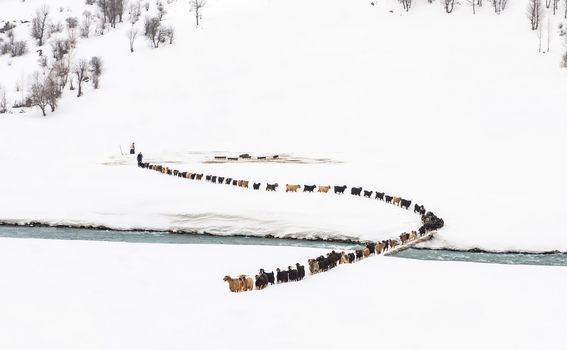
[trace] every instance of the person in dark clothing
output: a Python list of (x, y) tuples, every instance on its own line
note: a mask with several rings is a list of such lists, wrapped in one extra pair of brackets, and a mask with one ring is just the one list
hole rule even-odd
[(132, 143), (130, 147), (130, 154), (135, 154), (135, 143)]
[(143, 157), (142, 153), (140, 152), (137, 156), (138, 167), (139, 166), (141, 166), (142, 165)]

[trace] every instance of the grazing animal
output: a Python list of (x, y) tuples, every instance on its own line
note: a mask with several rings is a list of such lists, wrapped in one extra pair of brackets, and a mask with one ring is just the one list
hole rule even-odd
[(190, 178), (193, 180), (200, 180), (202, 179), (202, 175), (198, 174), (191, 174)]
[(414, 205), (414, 213), (419, 213), (420, 211), (420, 205), (416, 203)]
[(400, 205), (401, 201), (401, 198), (399, 197), (393, 197), (392, 202), (393, 205)]
[(243, 290), (243, 283), (241, 279), (234, 279), (229, 276), (224, 276), (223, 281), (228, 282), (229, 286), (229, 290), (232, 292), (239, 292)]
[(348, 256), (343, 252), (342, 252), (340, 256), (339, 264), (348, 264), (349, 262)]
[(290, 281), (297, 281), (299, 277), (298, 276), (298, 271), (296, 269), (292, 269), (291, 266), (288, 266), (289, 278)]
[(384, 245), (384, 251), (389, 249), (389, 240), (383, 240), (382, 242)]
[(389, 247), (390, 249), (394, 249), (398, 244), (397, 240), (394, 240), (390, 239), (389, 242)]
[(369, 198), (371, 198), (373, 191), (370, 191), (364, 190), (364, 197)]
[(403, 233), (399, 235), (400, 239), (402, 245), (406, 243), (409, 239), (409, 233)]
[(357, 187), (359, 188), (351, 188), (351, 195), (355, 195), (360, 196), (362, 189), (362, 187)]
[(274, 155), (273, 154), (272, 159), (278, 159), (279, 157), (279, 155)]
[(371, 242), (366, 245), (366, 248), (368, 248), (369, 252), (370, 255), (374, 255), (376, 251), (375, 248), (375, 243)]
[(211, 182), (214, 183), (218, 182), (217, 181), (217, 176), (212, 176), (211, 178)]
[(401, 201), (400, 205), (401, 207), (406, 209), (409, 210), (410, 205), (411, 207), (411, 203), (412, 201), (410, 200), (406, 200), (402, 198)]
[(253, 189), (255, 190), (259, 190), (261, 185), (261, 183), (253, 183)]
[(312, 275), (320, 272), (319, 265), (318, 261), (314, 259), (309, 259), (308, 262), (310, 272)]
[(260, 160), (264, 160), (267, 158), (264, 156), (258, 156), (257, 159)]
[(294, 185), (286, 184), (286, 192), (297, 192), (298, 189), (301, 188), (301, 185)]
[(350, 264), (351, 263), (355, 262), (356, 258), (355, 254), (351, 252), (351, 253), (348, 254), (348, 258)]
[(304, 185), (304, 189), (303, 192), (313, 192), (316, 187), (316, 185), (308, 186), (310, 185)]
[(272, 286), (275, 282), (274, 275), (273, 271), (269, 273), (267, 273), (263, 270), (265, 269), (261, 269), (259, 270), (260, 274), (266, 275), (268, 281)]
[(384, 198), (384, 194), (386, 193), (382, 192), (375, 192), (375, 199), (380, 200), (382, 200), (383, 202)]
[(231, 161), (236, 161), (239, 159), (235, 157), (228, 157), (227, 159)]
[(278, 188), (278, 183), (274, 183), (276, 184), (267, 184), (266, 187), (266, 191), (276, 191), (277, 186)]
[(377, 254), (381, 254), (384, 250), (385, 246), (385, 244), (381, 242), (378, 242), (376, 245), (376, 252)]
[(246, 153), (247, 154), (243, 154), (239, 155), (239, 158), (246, 159), (250, 159), (251, 157), (250, 155)]
[(225, 184), (230, 185), (232, 182), (232, 178), (226, 178), (225, 183)]
[(206, 175), (205, 180), (207, 181), (211, 181), (211, 175)]
[(256, 279), (255, 286), (256, 284), (256, 289), (264, 289), (268, 284), (268, 278), (266, 274), (259, 274), (261, 275), (256, 275)]
[(225, 179), (224, 177), (218, 177), (218, 184), (223, 184)]
[(239, 187), (248, 188), (249, 184), (249, 181), (245, 180), (240, 180), (239, 179), (238, 184)]
[(232, 185), (237, 186), (238, 182), (237, 180), (232, 180)]
[(417, 239), (417, 235), (416, 231), (411, 231), (410, 237), (409, 238), (410, 240), (414, 240)]
[(386, 203), (392, 203), (392, 201), (393, 197), (388, 195), (385, 195), (385, 199)]
[(253, 290), (254, 286), (254, 280), (250, 277), (243, 275), (242, 275), (238, 278), (242, 281), (243, 285), (243, 291), (249, 291)]
[(355, 250), (356, 258), (357, 260), (361, 260), (363, 257), (363, 250)]
[(329, 190), (331, 186), (319, 186), (318, 191), (318, 192), (323, 193), (328, 193)]
[(283, 271), (281, 271), (278, 267), (276, 270), (277, 283), (284, 283), (289, 282), (289, 272), (285, 270)]
[(173, 170), (173, 175), (176, 176), (177, 176), (179, 172), (176, 168), (176, 170)]
[(334, 190), (335, 194), (344, 194), (345, 191), (347, 187), (346, 185), (344, 186), (334, 186)]
[(226, 156), (214, 156), (215, 161), (216, 160), (219, 160), (226, 159)]
[(370, 253), (369, 249), (366, 247), (362, 249), (363, 254), (364, 258), (365, 258), (369, 257)]
[(296, 263), (296, 266), (298, 274), (298, 280), (302, 280), (305, 276), (305, 268), (304, 266), (299, 264), (300, 263)]

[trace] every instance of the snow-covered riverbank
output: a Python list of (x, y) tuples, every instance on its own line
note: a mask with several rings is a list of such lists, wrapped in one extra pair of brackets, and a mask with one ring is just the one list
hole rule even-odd
[[(103, 56), (105, 68), (100, 90), (88, 89), (80, 99), (67, 91), (57, 111), (43, 119), (38, 111), (0, 117), (0, 163), (3, 169), (0, 184), (0, 220), (99, 225), (116, 228), (183, 229), (231, 234), (355, 237), (378, 240), (419, 227), (419, 218), (397, 208), (358, 198), (278, 193), (270, 194), (182, 181), (134, 168), (134, 159), (123, 160), (119, 151), (134, 140), (150, 162), (176, 162), (178, 168), (265, 182), (360, 186), (415, 200), (445, 219), (446, 226), (430, 244), (444, 248), (531, 251), (567, 250), (565, 204), (567, 194), (564, 152), (567, 148), (565, 111), (566, 73), (556, 67), (563, 49), (560, 40), (553, 40), (549, 55), (537, 54), (536, 39), (527, 22), (524, 3), (509, 3), (506, 11), (496, 17), (487, 5), (474, 16), (462, 6), (449, 16), (436, 4), (416, 4), (408, 14), (401, 11), (396, 1), (379, 2), (375, 7), (364, 1), (355, 1), (347, 7), (336, 1), (235, 1), (210, 1), (202, 26), (196, 31), (184, 0), (168, 4), (167, 22), (176, 26), (176, 43), (153, 51), (140, 39), (133, 55), (128, 51), (124, 23), (102, 36), (79, 41), (75, 57)], [(218, 153), (285, 153), (300, 157), (327, 158), (338, 162), (327, 164), (205, 164), (201, 162)], [(30, 55), (20, 58), (0, 57), (0, 78), (10, 87), (34, 69), (36, 59)], [(2, 1), (1, 17), (22, 17), (41, 1)], [(64, 0), (79, 16), (84, 2)]]
[(556, 318), (567, 311), (567, 304), (561, 301), (567, 292), (564, 276), (565, 268), (433, 262), (377, 257), (308, 278), (301, 282), (269, 287), (265, 290), (239, 294), (230, 293), (221, 278), (226, 274), (252, 273), (261, 267), (268, 269), (283, 267), (319, 254), (325, 250), (302, 248), (141, 244), (99, 242), (24, 240), (2, 238), (0, 242), (0, 310), (1, 348), (14, 350), (27, 349), (185, 349), (189, 348), (239, 349), (342, 348), (368, 342), (395, 349), (454, 349), (457, 343), (460, 349), (504, 348), (525, 349), (543, 348), (554, 349), (563, 343), (563, 323)]

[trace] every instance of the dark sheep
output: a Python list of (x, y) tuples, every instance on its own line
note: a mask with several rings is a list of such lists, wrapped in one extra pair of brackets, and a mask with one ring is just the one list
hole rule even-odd
[(346, 191), (347, 186), (334, 186), (334, 190), (335, 194), (344, 194), (345, 189)]
[(348, 254), (348, 258), (350, 264), (351, 263), (355, 262), (356, 258), (355, 254), (351, 252), (351, 253)]
[(316, 187), (316, 185), (308, 186), (310, 185), (304, 185), (304, 189), (303, 192), (313, 192)]
[(176, 176), (178, 175), (179, 171), (177, 170), (173, 170), (173, 175)]
[(291, 266), (288, 266), (289, 278), (290, 281), (297, 281), (298, 279), (298, 271), (296, 269), (292, 269)]
[(272, 156), (272, 159), (278, 159), (279, 157), (279, 155), (276, 155)]
[(224, 177), (218, 177), (218, 184), (223, 184), (225, 179)]
[(261, 183), (253, 183), (253, 189), (255, 190), (259, 190), (261, 185)]
[(351, 188), (351, 195), (355, 195), (360, 196), (362, 189), (362, 187), (357, 187), (359, 188)]
[(406, 208), (404, 209), (409, 210), (410, 205), (411, 207), (411, 203), (412, 201), (411, 200), (407, 200), (402, 198), (400, 204), (401, 208)]
[(285, 270), (283, 271), (281, 271), (278, 267), (276, 270), (277, 273), (276, 274), (277, 282), (280, 283), (284, 283), (289, 282), (289, 272)]
[(196, 180), (202, 180), (203, 176), (203, 174), (196, 174), (195, 176)]
[(299, 264), (300, 263), (296, 263), (296, 265), (298, 273), (298, 280), (302, 280), (305, 276), (305, 270), (304, 266)]
[(364, 190), (364, 197), (369, 198), (371, 198), (373, 191), (370, 191)]
[(268, 284), (268, 279), (266, 274), (259, 274), (261, 275), (256, 275), (256, 280), (255, 284), (257, 289), (264, 289)]
[(238, 159), (239, 158), (231, 157), (226, 158), (231, 161), (237, 161)]
[(251, 157), (250, 155), (246, 153), (247, 154), (243, 154), (239, 155), (239, 158), (246, 159), (250, 159)]
[(266, 191), (276, 191), (276, 189), (278, 186), (278, 184), (276, 183), (274, 184), (267, 184), (266, 187)]
[(366, 246), (369, 250), (369, 254), (371, 255), (375, 254), (376, 250), (375, 252), (375, 243), (371, 242), (371, 243), (366, 244)]
[(225, 184), (230, 185), (232, 181), (232, 178), (226, 178), (225, 183)]
[(274, 272), (273, 271), (268, 273), (263, 270), (265, 269), (260, 269), (260, 274), (266, 275), (268, 282), (273, 285), (275, 282), (274, 276)]
[(237, 180), (233, 180), (232, 183), (233, 186), (237, 186), (238, 182)]
[(226, 156), (214, 156), (214, 159), (217, 160), (221, 160), (226, 159)]
[(315, 260), (317, 260), (319, 267), (320, 271), (327, 271), (329, 268), (329, 259), (324, 257), (325, 256), (320, 256)]
[(393, 197), (388, 195), (385, 195), (385, 199), (386, 203), (392, 203), (392, 201)]
[(384, 198), (384, 194), (386, 193), (382, 192), (375, 192), (375, 199), (380, 200), (382, 200), (383, 202)]
[(211, 175), (206, 175), (205, 180), (207, 181), (211, 181)]
[(258, 156), (257, 159), (260, 160), (264, 160), (267, 158), (264, 156)]
[(363, 257), (363, 251), (361, 250), (355, 250), (356, 258), (357, 260), (361, 260)]
[(214, 183), (216, 183), (217, 179), (217, 176), (212, 176), (211, 178), (211, 182)]

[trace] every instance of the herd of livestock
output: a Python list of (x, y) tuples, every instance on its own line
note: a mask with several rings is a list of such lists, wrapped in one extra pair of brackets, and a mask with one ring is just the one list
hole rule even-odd
[[(366, 242), (362, 248), (349, 253), (332, 251), (324, 256), (308, 260), (309, 271), (311, 275), (330, 270), (341, 264), (350, 264), (376, 254), (382, 254), (400, 245), (404, 245), (422, 237), (429, 232), (442, 228), (444, 224), (443, 220), (431, 212), (426, 210), (424, 206), (414, 203), (413, 211), (421, 216), (422, 225), (417, 231), (405, 232), (399, 235), (399, 239), (390, 239), (377, 242)], [(222, 279), (229, 284), (230, 291), (234, 292), (249, 291), (255, 289), (263, 289), (269, 285), (302, 280), (305, 276), (305, 267), (297, 262), (294, 267), (290, 266), (286, 269), (276, 269), (276, 274), (260, 269), (258, 274), (254, 278), (244, 275), (234, 278), (226, 276)], [(169, 175), (187, 179), (200, 181), (204, 180), (212, 183), (236, 186), (249, 189), (250, 181), (212, 175), (205, 175), (201, 173), (183, 172), (164, 166), (141, 162), (138, 167), (145, 168)], [(387, 195), (383, 192), (365, 190), (361, 187), (350, 187), (350, 195), (372, 198), (401, 207), (409, 211), (412, 201), (400, 197)], [(344, 194), (348, 186), (330, 186), (304, 185), (303, 192), (313, 192), (328, 193), (332, 187), (335, 194)], [(296, 192), (303, 187), (300, 185), (286, 184), (286, 192)], [(265, 187), (265, 191), (276, 191), (279, 185), (267, 183)], [(255, 190), (261, 190), (262, 184), (253, 182), (251, 187)]]

